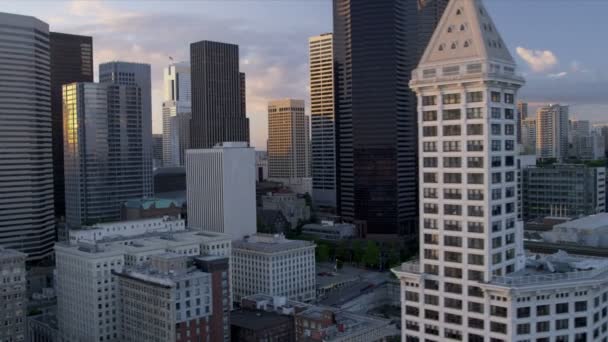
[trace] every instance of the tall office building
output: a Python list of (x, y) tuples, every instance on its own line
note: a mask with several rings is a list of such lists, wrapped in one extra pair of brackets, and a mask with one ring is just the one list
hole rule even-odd
[(226, 142), (209, 149), (191, 149), (186, 152), (186, 183), (188, 210), (188, 223), (191, 228), (226, 234), (234, 240), (256, 233), (255, 153), (255, 149), (248, 147), (247, 142)]
[(307, 164), (308, 162), (308, 147), (309, 139), (307, 135), (306, 120), (304, 104), (303, 100), (286, 99), (270, 101), (268, 107), (268, 144), (267, 142), (269, 178), (289, 180), (309, 177)]
[(2, 41), (2, 52), (0, 56), (0, 123), (0, 198), (0, 246), (27, 253), (30, 261), (43, 258), (51, 254), (55, 238), (54, 223), (51, 97), (49, 39), (48, 24), (33, 17), (0, 13), (0, 41)]
[(333, 45), (333, 37), (331, 33), (326, 33), (321, 35), (309, 38), (310, 97), (311, 111), (311, 161), (313, 184), (313, 198), (316, 205), (327, 207), (336, 207), (335, 134), (334, 80)]
[(336, 79), (336, 122), (338, 214), (346, 220), (364, 224), (368, 234), (409, 234), (412, 239), (417, 227), (417, 160), (416, 99), (408, 86), (411, 74), (448, 0), (409, 1), (399, 0), (375, 1), (333, 0), (334, 18), (333, 43)]
[(520, 128), (521, 132), (521, 136), (522, 154), (536, 154), (536, 143), (537, 135), (536, 118), (525, 118), (521, 123)]
[(608, 309), (608, 295), (602, 298), (608, 287), (606, 260), (589, 259), (557, 253), (551, 256), (526, 258), (523, 249), (523, 227), (517, 216), (517, 169), (515, 100), (517, 91), (525, 81), (515, 73), (515, 64), (481, 0), (451, 0), (410, 83), (419, 98), (420, 168), (421, 223), (420, 260), (394, 269), (401, 281), (402, 317), (402, 341), (410, 342), (433, 341), (503, 342), (520, 341), (579, 341), (602, 340), (608, 333), (598, 328), (607, 324), (608, 317), (600, 313)]
[(242, 72), (239, 73), (240, 80), (240, 84), (241, 104), (241, 109), (243, 114), (241, 115), (246, 116), (246, 74)]
[(249, 122), (242, 109), (243, 95), (241, 86), (244, 82), (244, 76), (239, 71), (239, 49), (237, 45), (210, 41), (201, 41), (190, 44), (191, 81), (192, 97), (192, 115), (190, 133), (191, 148), (211, 148), (217, 144), (227, 141), (238, 142), (249, 142)]
[(66, 203), (66, 222), (71, 228), (103, 221), (120, 220), (121, 205), (128, 199), (146, 197), (152, 194), (143, 191), (151, 187), (143, 184), (151, 181), (144, 173), (144, 154), (142, 153), (144, 141), (142, 113), (142, 95), (139, 87), (118, 85), (110, 83), (75, 83), (63, 86), (64, 116), (64, 156)]
[(104, 63), (99, 65), (99, 79), (100, 83), (110, 83), (128, 86), (135, 86), (139, 87), (141, 92), (142, 122), (141, 128), (142, 132), (143, 146), (142, 150), (143, 162), (142, 166), (143, 190), (144, 196), (148, 196), (153, 193), (153, 166), (152, 162), (153, 158), (152, 125), (151, 96), (151, 73), (149, 64), (115, 61)]
[(53, 162), (54, 194), (55, 215), (58, 217), (65, 216), (65, 197), (63, 149), (63, 120), (62, 89), (63, 85), (75, 82), (93, 82), (93, 46), (92, 37), (53, 32), (50, 32), (51, 81), (51, 102), (52, 124)]
[(165, 167), (178, 166), (183, 166), (185, 162), (185, 150), (189, 148), (190, 144), (191, 97), (191, 86), (190, 65), (186, 62), (170, 64), (164, 71), (163, 75), (164, 81), (164, 98), (162, 111), (163, 119), (163, 163)]
[(522, 129), (523, 121), (528, 118), (528, 103), (521, 101), (519, 101), (517, 105), (518, 130), (517, 135), (517, 140), (518, 144), (522, 144), (522, 135), (523, 131)]
[(569, 127), (568, 118), (568, 106), (564, 106), (557, 104), (540, 107), (537, 111), (536, 123), (537, 127), (536, 152), (538, 157), (542, 159), (551, 158), (562, 160), (567, 157), (568, 151), (568, 131)]

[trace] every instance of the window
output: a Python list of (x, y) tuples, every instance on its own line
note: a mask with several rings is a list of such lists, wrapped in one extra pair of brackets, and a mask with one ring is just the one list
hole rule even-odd
[(424, 194), (424, 198), (437, 198), (437, 189), (433, 188), (424, 188), (423, 192)]
[[(478, 73), (482, 71), (482, 65), (479, 63), (475, 63), (477, 64), (471, 64), (467, 65), (467, 73)], [(466, 40), (464, 44), (465, 47), (468, 47), (470, 44), (469, 40)], [(463, 25), (461, 25), (461, 31), (464, 31), (465, 26)]]
[[(483, 100), (483, 92), (481, 91), (477, 91), (475, 92), (467, 92), (467, 102), (471, 103), (472, 102), (482, 102)], [(481, 69), (481, 65), (479, 65), (480, 67)], [(470, 67), (471, 65), (467, 66)]]
[(436, 121), (437, 119), (437, 111), (424, 111), (423, 114), (423, 121)]
[(491, 134), (493, 135), (500, 136), (501, 134), (501, 125), (499, 124), (492, 124), (491, 127)]
[(536, 327), (536, 332), (545, 332), (549, 331), (550, 327), (550, 322), (548, 321), (540, 321), (542, 322), (537, 322)]
[(514, 94), (505, 93), (504, 96), (504, 102), (509, 104), (513, 104), (514, 102)]
[[(458, 75), (460, 71), (460, 70), (459, 66), (451, 66), (447, 67), (444, 67), (442, 70), (442, 74), (445, 76), (451, 76)], [(455, 49), (456, 46), (455, 43), (452, 43), (451, 48), (454, 49)]]
[(434, 260), (438, 260), (439, 254), (438, 256), (438, 251), (434, 249), (424, 249), (424, 258), (427, 259)]
[(484, 198), (483, 194), (483, 190), (469, 189), (467, 199), (470, 200), (478, 201), (479, 200), (483, 200)]
[(499, 317), (507, 317), (507, 308), (499, 306), (491, 305), (490, 307), (490, 311), (491, 315)]
[(512, 109), (506, 108), (505, 111), (505, 119), (509, 120), (513, 120), (514, 118), (514, 110)]
[(437, 229), (437, 220), (435, 219), (431, 219), (425, 218), (423, 222), (424, 228), (429, 229)]
[(483, 168), (483, 157), (467, 157), (467, 167), (470, 168)]
[(460, 184), (462, 181), (462, 175), (459, 173), (444, 173), (444, 183), (449, 184)]
[(430, 295), (426, 294), (424, 297), (424, 303), (426, 304), (439, 306), (439, 297), (434, 295)]
[(569, 309), (569, 304), (567, 303), (559, 303), (555, 305), (556, 311), (557, 314), (568, 313)]
[(483, 133), (483, 125), (481, 124), (468, 124), (467, 127), (467, 135), (471, 136), (472, 135), (482, 135)]
[(436, 146), (436, 142), (423, 142), (423, 151), (426, 152), (436, 152), (437, 150)]
[(443, 126), (443, 136), (460, 136), (461, 134), (461, 126), (459, 125), (445, 125), (447, 126)]
[[(492, 247), (493, 249), (500, 248), (502, 245), (502, 237), (499, 236), (492, 239)], [(537, 311), (537, 316), (538, 314), (538, 309)]]
[(437, 204), (431, 203), (425, 203), (424, 206), (424, 213), (431, 214), (437, 214), (438, 212), (438, 208)]
[(436, 76), (436, 69), (427, 69), (423, 70), (423, 78), (432, 78)]
[(501, 167), (502, 158), (498, 156), (493, 156), (491, 166), (494, 167)]
[(478, 303), (469, 301), (468, 304), (468, 311), (470, 312), (483, 313), (484, 311), (484, 306), (482, 303)]
[(586, 311), (587, 309), (587, 302), (585, 301), (579, 301), (575, 302), (575, 312), (579, 312)]
[(484, 227), (483, 223), (479, 222), (468, 222), (467, 224), (468, 228), (468, 232), (473, 233), (483, 233), (484, 231)]
[(531, 312), (530, 307), (519, 307), (521, 308), (517, 308), (517, 318), (525, 318), (530, 317)]
[(569, 323), (569, 319), (560, 319), (555, 321), (556, 329), (557, 330), (561, 330), (568, 329)]
[(458, 152), (461, 150), (460, 147), (460, 142), (458, 141), (444, 141), (443, 144), (443, 151), (446, 152)]
[(443, 104), (459, 104), (460, 102), (460, 93), (455, 93), (453, 94), (444, 94), (443, 97)]
[[(471, 296), (475, 297), (479, 297), (483, 298), (484, 294), (482, 289), (476, 286), (468, 286), (468, 295)], [(483, 258), (482, 260), (482, 265), (483, 263)]]
[(501, 102), (501, 96), (500, 92), (491, 91), (491, 101), (493, 102), (497, 102), (497, 103)]
[(492, 140), (491, 145), (491, 150), (494, 151), (501, 151), (501, 141), (499, 140)]
[(448, 267), (444, 267), (444, 273), (445, 277), (461, 279), (462, 277), (462, 270), (459, 268)]
[(444, 199), (462, 199), (461, 189), (444, 189)]
[(505, 181), (507, 182), (511, 182), (515, 181), (515, 175), (514, 171), (507, 171), (509, 172), (505, 172)]
[(500, 119), (501, 117), (501, 110), (500, 108), (492, 107), (491, 110), (491, 118), (494, 119)]
[[(461, 253), (454, 252), (450, 252), (446, 251), (444, 254), (444, 260), (450, 262), (454, 262), (461, 263), (462, 261), (462, 257)], [(452, 286), (458, 286), (460, 289), (461, 285), (453, 284), (452, 284)], [(460, 293), (461, 291), (461, 289), (457, 292), (455, 293)], [(447, 285), (449, 284), (446, 284), (446, 292), (447, 290)]]
[(473, 249), (478, 249), (483, 250), (484, 248), (484, 241), (483, 239), (473, 238), (468, 238), (468, 248)]
[(423, 159), (423, 163), (424, 167), (433, 167), (433, 168), (438, 166), (438, 161), (436, 157), (424, 157)]
[(467, 183), (470, 184), (483, 184), (483, 173), (468, 173), (467, 176)]
[(494, 172), (496, 173), (492, 173), (492, 184), (500, 184), (501, 182), (501, 173), (499, 172)]
[(437, 183), (437, 174), (435, 173), (424, 172), (423, 177), (424, 183)]
[(471, 141), (467, 141), (467, 151), (472, 152), (484, 151), (483, 150), (483, 141), (477, 140), (469, 140)]
[(484, 264), (484, 259), (483, 255), (472, 254), (468, 254), (468, 264), (473, 265), (478, 265), (483, 266)]
[(422, 98), (423, 106), (437, 105), (436, 104), (436, 96), (434, 95), (430, 96), (423, 96)]
[(505, 166), (514, 166), (514, 157), (512, 156), (506, 156), (505, 159)]
[(473, 217), (483, 217), (483, 207), (481, 206), (468, 206), (468, 216)]
[(459, 157), (444, 157), (443, 162), (443, 166), (447, 168), (459, 168), (462, 166), (461, 163), (461, 158)]
[(467, 118), (470, 119), (479, 119), (483, 117), (483, 109), (481, 108), (467, 108)]
[[(447, 297), (444, 299), (444, 303), (445, 307), (449, 308), (458, 309), (462, 309), (462, 300)], [(461, 316), (456, 316), (459, 317)]]
[(438, 235), (436, 234), (424, 234), (424, 241), (426, 242), (424, 243), (437, 245), (438, 243)]
[(500, 200), (502, 197), (502, 189), (498, 188), (500, 189), (492, 189), (492, 200)]
[(437, 127), (435, 126), (424, 126), (423, 129), (423, 136), (426, 137), (437, 136)]
[(518, 324), (517, 327), (517, 333), (518, 335), (522, 335), (529, 334), (530, 332), (530, 324), (528, 323), (524, 323), (526, 324)]
[(458, 216), (462, 215), (462, 207), (459, 205), (445, 204), (444, 207), (444, 214), (447, 215), (454, 215)]
[(507, 328), (506, 324), (490, 321), (490, 329), (492, 332), (503, 333), (501, 334), (506, 334)]
[(461, 118), (461, 113), (460, 109), (449, 109), (447, 110), (443, 110), (443, 120), (460, 120)]
[(505, 140), (505, 151), (513, 151), (514, 149), (514, 140)]

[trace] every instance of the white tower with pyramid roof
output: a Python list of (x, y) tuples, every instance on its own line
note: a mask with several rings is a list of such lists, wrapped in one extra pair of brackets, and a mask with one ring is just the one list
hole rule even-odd
[[(404, 264), (392, 271), (402, 280), (402, 340), (407, 342), (472, 341), (504, 342), (509, 341), (586, 341), (595, 335), (592, 315), (583, 311), (575, 322), (576, 305), (592, 307), (591, 296), (606, 289), (608, 262), (599, 263), (585, 276), (576, 263), (589, 260), (559, 255), (533, 261), (526, 259), (523, 248), (523, 225), (518, 220), (516, 129), (517, 91), (525, 82), (516, 72), (516, 65), (481, 0), (451, 0), (409, 83), (418, 96), (420, 223), (420, 256), (418, 261)], [(595, 290), (591, 284), (599, 274), (601, 285)]]

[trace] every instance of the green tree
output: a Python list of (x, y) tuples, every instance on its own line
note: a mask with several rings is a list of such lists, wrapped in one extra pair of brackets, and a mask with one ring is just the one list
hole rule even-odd
[(358, 264), (361, 262), (363, 257), (364, 251), (360, 240), (355, 240), (352, 245), (352, 261)]
[(316, 250), (317, 254), (316, 257), (316, 261), (319, 262), (327, 262), (329, 259), (330, 249), (328, 248), (330, 247), (325, 244), (318, 244)]
[(378, 267), (380, 264), (380, 250), (377, 244), (373, 241), (368, 241), (365, 250), (363, 257), (363, 261), (365, 265), (372, 267)]
[(339, 259), (337, 259), (336, 262), (336, 268), (339, 270), (343, 268), (343, 264), (344, 264), (343, 260)]
[(336, 248), (335, 257), (340, 260), (345, 261), (350, 261), (350, 255), (346, 241), (340, 241), (337, 246)]

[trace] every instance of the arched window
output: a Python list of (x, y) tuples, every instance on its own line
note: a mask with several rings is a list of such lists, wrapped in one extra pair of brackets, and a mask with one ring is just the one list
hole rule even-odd
[(468, 40), (464, 42), (464, 48), (470, 47), (468, 46), (470, 45)]
[(451, 49), (456, 49), (457, 45), (456, 42), (453, 42), (451, 46)]
[(447, 30), (448, 33), (451, 33), (452, 31), (452, 26), (449, 26)]
[(460, 31), (465, 31), (465, 25), (463, 24), (461, 24), (460, 29)]
[(439, 51), (443, 51), (444, 49), (444, 45), (446, 44), (440, 44), (438, 49)]
[(462, 12), (461, 9), (458, 9), (456, 13), (456, 15), (461, 15)]

